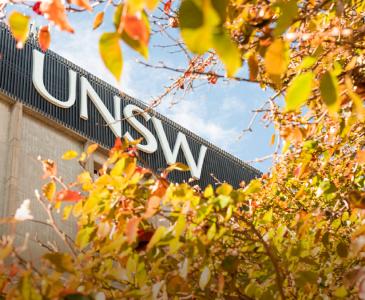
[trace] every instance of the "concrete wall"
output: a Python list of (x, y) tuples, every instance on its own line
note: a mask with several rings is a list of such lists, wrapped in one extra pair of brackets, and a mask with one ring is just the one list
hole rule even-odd
[[(35, 220), (47, 222), (48, 217), (35, 198), (34, 189), (42, 190), (42, 186), (49, 181), (42, 178), (43, 173), (41, 162), (37, 159), (40, 155), (43, 159), (51, 159), (56, 162), (59, 175), (63, 177), (66, 183), (74, 181), (79, 173), (83, 170), (76, 160), (66, 161), (61, 159), (63, 153), (69, 150), (74, 150), (80, 153), (88, 146), (88, 142), (59, 126), (51, 123), (46, 119), (24, 107), (19, 103), (12, 103), (1, 97), (0, 99), (0, 217), (12, 216), (25, 199), (31, 199), (31, 211)], [(27, 221), (16, 225), (16, 231), (19, 241), (23, 240), (27, 232), (30, 234), (30, 246), (24, 256), (35, 258), (40, 256), (44, 251), (37, 241), (50, 242), (62, 250), (66, 250), (66, 246), (53, 230), (46, 225), (38, 224), (34, 222)], [(75, 220), (71, 218), (66, 221), (61, 220), (61, 214), (54, 213), (56, 221), (67, 234), (74, 237), (77, 227)], [(0, 225), (0, 235), (14, 229), (5, 225)], [(92, 175), (94, 170), (93, 157), (86, 166)], [(98, 161), (102, 162), (105, 155), (99, 151), (96, 155)]]
[(8, 131), (10, 115), (10, 105), (5, 102), (0, 100), (0, 201), (1, 205), (0, 212), (0, 216), (4, 216), (5, 213), (4, 210), (5, 209), (4, 204), (5, 199), (4, 199), (6, 179), (7, 166), (8, 146), (9, 145), (8, 140)]

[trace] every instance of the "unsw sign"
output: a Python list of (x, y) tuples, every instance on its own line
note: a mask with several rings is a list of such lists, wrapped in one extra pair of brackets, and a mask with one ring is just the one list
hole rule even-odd
[(251, 167), (163, 116), (147, 108), (139, 101), (124, 94), (88, 72), (51, 51), (42, 54), (35, 38), (31, 36), (22, 50), (16, 49), (15, 42), (5, 24), (0, 23), (0, 94), (5, 95), (9, 98), (21, 102), (36, 113), (56, 122), (66, 129), (108, 148), (112, 147), (115, 141), (115, 137), (125, 137), (131, 140), (143, 138), (142, 142), (138, 146), (141, 156), (148, 167), (157, 171), (175, 162), (182, 162), (190, 166), (190, 172), (172, 172), (168, 177), (173, 181), (177, 182), (186, 181), (191, 177), (196, 178), (196, 183), (203, 187), (210, 183), (215, 183), (213, 176), (221, 181), (227, 181), (237, 187), (242, 180), (248, 182), (262, 173)]
[[(123, 116), (120, 110), (121, 104), (120, 96), (114, 95), (114, 115), (112, 115), (90, 83), (85, 77), (81, 77), (80, 92), (80, 118), (88, 121), (88, 98), (93, 103), (101, 115), (116, 137), (125, 137), (130, 140), (135, 140), (129, 132), (122, 133), (122, 128), (121, 124), (122, 120), (126, 120), (144, 139), (146, 143), (137, 145), (137, 147), (140, 151), (151, 154), (158, 150), (158, 144), (156, 138), (147, 127), (137, 120), (135, 114), (141, 115), (147, 122), (152, 122), (155, 129), (165, 158), (167, 163), (171, 164), (175, 163), (180, 149), (181, 148), (185, 156), (187, 163), (190, 168), (191, 176), (196, 179), (200, 179), (203, 164), (207, 149), (205, 145), (201, 145), (197, 163), (194, 159), (185, 135), (179, 131), (173, 149), (170, 148), (161, 120), (153, 116), (151, 117), (144, 109), (132, 104), (125, 106), (123, 110)], [(75, 71), (69, 69), (69, 88), (67, 101), (62, 101), (57, 99), (49, 93), (45, 87), (43, 78), (44, 68), (44, 54), (33, 48), (33, 62), (32, 79), (34, 86), (41, 96), (48, 101), (53, 104), (64, 109), (69, 109), (75, 104), (77, 96), (76, 85), (77, 79), (77, 75)]]

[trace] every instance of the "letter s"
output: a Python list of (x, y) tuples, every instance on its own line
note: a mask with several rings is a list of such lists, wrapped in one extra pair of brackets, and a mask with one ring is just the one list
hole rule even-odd
[[(139, 113), (146, 121), (149, 121), (151, 118), (149, 114), (139, 107), (134, 105), (130, 104), (123, 108), (123, 113), (126, 120), (132, 127), (144, 137), (146, 144), (144, 145), (139, 144), (137, 147), (140, 151), (147, 153), (153, 153), (157, 150), (158, 146), (156, 138), (152, 134), (149, 129), (148, 129), (135, 118), (134, 113), (135, 112)], [(131, 141), (135, 140), (134, 139), (129, 132), (124, 133), (124, 137)]]

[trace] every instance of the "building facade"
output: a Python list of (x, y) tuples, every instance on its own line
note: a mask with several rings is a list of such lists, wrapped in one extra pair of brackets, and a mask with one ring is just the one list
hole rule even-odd
[(214, 177), (237, 186), (242, 181), (248, 182), (252, 179), (261, 175), (259, 171), (201, 138), (161, 115), (149, 109), (141, 102), (128, 96), (86, 71), (51, 51), (41, 52), (36, 39), (31, 35), (23, 49), (16, 49), (15, 43), (6, 25), (0, 23), (0, 193), (2, 216), (10, 216), (23, 200), (33, 196), (35, 188), (40, 188), (43, 184), (41, 167), (37, 157), (55, 159), (60, 174), (65, 178), (73, 180), (82, 169), (77, 164), (60, 159), (63, 153), (72, 149), (80, 153), (91, 143), (97, 143), (101, 146), (87, 166), (92, 173), (106, 156), (117, 136), (135, 139), (142, 137), (143, 141), (138, 147), (142, 157), (149, 167), (157, 171), (175, 162), (182, 162), (190, 166), (190, 172), (171, 172), (170, 180), (176, 182), (188, 181), (189, 178), (195, 178), (194, 183), (203, 187), (210, 183), (214, 183)]

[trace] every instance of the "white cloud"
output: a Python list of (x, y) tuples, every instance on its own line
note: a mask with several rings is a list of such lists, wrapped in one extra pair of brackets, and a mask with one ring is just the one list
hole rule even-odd
[(213, 120), (214, 111), (211, 105), (207, 99), (203, 97), (193, 100), (188, 100), (180, 101), (169, 109), (167, 101), (165, 102), (159, 107), (159, 111), (177, 123), (198, 135), (206, 139), (210, 142), (226, 150), (228, 150), (236, 142), (236, 138), (239, 132), (236, 128), (226, 126), (220, 122)]

